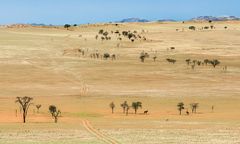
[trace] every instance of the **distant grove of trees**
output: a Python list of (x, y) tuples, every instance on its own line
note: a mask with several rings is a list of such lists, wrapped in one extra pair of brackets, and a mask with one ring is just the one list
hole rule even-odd
[[(131, 107), (134, 111), (134, 114), (137, 114), (138, 110), (141, 109), (142, 109), (142, 102), (138, 101), (136, 102), (132, 102), (132, 103), (130, 106), (127, 101), (124, 101), (124, 102), (120, 104), (120, 106), (123, 110), (123, 113), (127, 115), (129, 114), (129, 111)], [(114, 113), (114, 110), (116, 106), (115, 106), (114, 102), (111, 102), (109, 105), (111, 109), (112, 113)], [(148, 109), (147, 111), (144, 111), (144, 114), (147, 114), (148, 113)]]
[(192, 69), (196, 68), (194, 67), (197, 66), (202, 66), (206, 65), (204, 66), (210, 65), (214, 66), (212, 67), (214, 68), (222, 63), (220, 61), (216, 59), (211, 60), (207, 59), (202, 60), (204, 61), (193, 59), (195, 60), (188, 59), (184, 60), (186, 61), (187, 65), (192, 65)]
[[(68, 31), (71, 26), (70, 24), (65, 24), (64, 27), (64, 29), (65, 27)], [(71, 25), (75, 27), (79, 25), (76, 24)]]

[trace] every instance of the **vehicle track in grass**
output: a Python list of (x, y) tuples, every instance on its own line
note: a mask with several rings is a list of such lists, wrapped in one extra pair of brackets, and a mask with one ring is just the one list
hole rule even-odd
[(86, 130), (95, 136), (99, 139), (108, 144), (121, 144), (118, 142), (112, 138), (102, 133), (93, 127), (89, 121), (87, 120), (82, 120), (82, 123)]

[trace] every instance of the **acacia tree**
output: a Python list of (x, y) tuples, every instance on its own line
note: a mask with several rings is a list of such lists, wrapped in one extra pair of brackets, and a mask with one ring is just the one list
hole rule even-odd
[(37, 113), (39, 113), (39, 109), (40, 109), (42, 105), (41, 104), (37, 104), (36, 106), (37, 110)]
[(195, 26), (189, 26), (190, 31), (191, 30), (194, 30), (195, 32), (196, 28)]
[(99, 29), (99, 34), (103, 34), (104, 32), (104, 30), (102, 28), (100, 31)]
[(182, 111), (184, 108), (184, 104), (185, 103), (181, 102), (177, 104), (177, 105), (179, 111), (180, 116)]
[(186, 59), (187, 66), (188, 65), (190, 65), (191, 61), (191, 59)]
[(210, 62), (213, 66), (214, 68), (221, 63), (219, 62), (221, 61), (214, 59), (216, 60), (213, 60)]
[(114, 102), (111, 102), (109, 105), (112, 111), (112, 115), (114, 112), (115, 105)]
[(16, 101), (15, 102), (20, 104), (23, 115), (23, 123), (27, 122), (26, 121), (26, 119), (28, 111), (29, 108), (32, 103), (30, 102), (34, 99), (33, 98), (25, 96), (26, 97), (16, 97)]
[(154, 56), (153, 58), (154, 62), (156, 62), (157, 56)]
[(197, 103), (192, 103), (190, 104), (192, 111), (192, 113), (196, 113), (196, 111), (199, 106), (199, 104)]
[(141, 108), (142, 108), (142, 102), (133, 102), (132, 105), (133, 110), (134, 109), (136, 115), (138, 109)]
[(210, 64), (210, 60), (206, 59), (205, 58), (204, 62), (206, 66), (209, 62)]
[(130, 107), (127, 103), (126, 105), (126, 114), (127, 116), (130, 108)]
[(142, 55), (139, 57), (141, 61), (142, 62), (144, 63), (145, 59), (145, 55)]
[(65, 28), (68, 30), (70, 26), (71, 28), (71, 25), (69, 24), (65, 24), (64, 27)]
[(123, 109), (123, 113), (127, 112), (126, 111), (127, 106), (128, 107), (127, 101), (125, 101), (120, 105)]
[(54, 122), (57, 123), (58, 121), (58, 117), (59, 117), (61, 113), (60, 109), (59, 111), (55, 105), (50, 105), (49, 107), (49, 111), (54, 119)]

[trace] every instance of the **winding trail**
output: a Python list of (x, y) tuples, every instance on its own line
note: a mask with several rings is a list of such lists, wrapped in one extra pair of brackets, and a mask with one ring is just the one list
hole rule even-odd
[(87, 129), (86, 130), (95, 136), (99, 139), (108, 144), (121, 144), (112, 138), (106, 135), (105, 135), (99, 131), (94, 128), (93, 127), (88, 120), (82, 120), (82, 122), (83, 126)]

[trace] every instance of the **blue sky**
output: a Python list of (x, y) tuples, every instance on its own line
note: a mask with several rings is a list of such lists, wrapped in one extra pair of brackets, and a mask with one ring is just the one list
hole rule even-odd
[(189, 19), (193, 17), (205, 15), (218, 16), (229, 15), (240, 16), (240, 0), (83, 0), (16, 0), (0, 0), (0, 24), (25, 23), (34, 23), (57, 24), (63, 24), (68, 23), (73, 24), (77, 23), (78, 24), (87, 23), (104, 22), (117, 21), (126, 18), (135, 17), (147, 19), (152, 20), (165, 19), (169, 19), (184, 20)]

